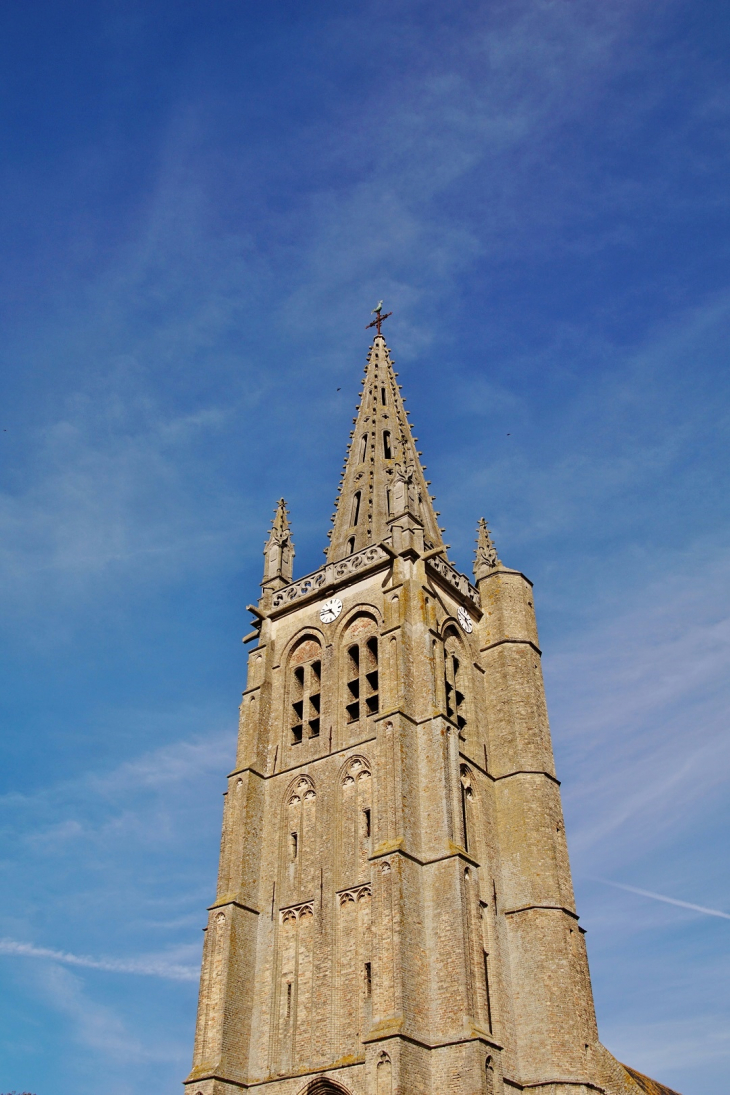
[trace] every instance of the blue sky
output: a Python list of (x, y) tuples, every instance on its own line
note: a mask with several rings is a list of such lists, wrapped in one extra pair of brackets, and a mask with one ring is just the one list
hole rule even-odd
[(456, 563), (469, 571), (477, 517), (488, 516), (502, 559), (534, 579), (551, 719), (578, 901), (588, 945), (602, 1039), (617, 1056), (688, 1095), (725, 1095), (730, 1071), (730, 882), (727, 874), (730, 674), (728, 439), (730, 14), (725, 3), (682, 0), (349, 3), (99, 2), (5, 4), (0, 35), (2, 398), (0, 402), (0, 880), (0, 1087), (53, 1095), (172, 1095), (189, 1068), (204, 910), (214, 890), (224, 776), (231, 766), (250, 600), (256, 599), (265, 536), (276, 497), (289, 500), (300, 575), (319, 566), (368, 341), (363, 327), (379, 297), (394, 311), (387, 332)]

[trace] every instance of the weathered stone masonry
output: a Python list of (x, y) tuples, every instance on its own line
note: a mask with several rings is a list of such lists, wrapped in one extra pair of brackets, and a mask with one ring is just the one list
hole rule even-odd
[(547, 718), (531, 582), (500, 562), (485, 523), (480, 521), (474, 584), (450, 564), (385, 340), (378, 334), (370, 349), (323, 568), (294, 582), (294, 551), (285, 503), (280, 501), (266, 547), (262, 590), (241, 707), (238, 753), (225, 798), (218, 890), (206, 931), (193, 1069), (187, 1080), (188, 1095), (228, 1095), (249, 1090), (268, 1095), (497, 1095), (524, 1090), (545, 1095), (637, 1095), (650, 1082), (616, 1062), (598, 1041), (584, 939), (575, 910), (562, 812)]

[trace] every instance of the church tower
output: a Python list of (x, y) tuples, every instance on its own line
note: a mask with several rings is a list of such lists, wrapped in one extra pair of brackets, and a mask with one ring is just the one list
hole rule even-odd
[(584, 937), (576, 912), (544, 695), (531, 582), (500, 561), (485, 521), (480, 519), (473, 582), (450, 563), (379, 317), (345, 461), (324, 566), (293, 581), (293, 546), (285, 502), (280, 500), (266, 547), (261, 598), (250, 610), (257, 618), (241, 707), (237, 758), (226, 792), (217, 895), (206, 928), (193, 1068), (186, 1082), (188, 1095), (505, 1095), (526, 1091), (539, 1095), (636, 1095), (669, 1091), (616, 1062), (598, 1041)]

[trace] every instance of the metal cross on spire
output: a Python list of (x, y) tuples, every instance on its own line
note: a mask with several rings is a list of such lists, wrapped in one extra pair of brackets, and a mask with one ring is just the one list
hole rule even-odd
[(376, 319), (366, 326), (366, 330), (376, 326), (377, 330), (377, 334), (381, 336), (381, 326), (383, 321), (392, 315), (392, 311), (384, 314), (382, 313), (383, 301), (381, 300), (371, 313), (376, 315)]

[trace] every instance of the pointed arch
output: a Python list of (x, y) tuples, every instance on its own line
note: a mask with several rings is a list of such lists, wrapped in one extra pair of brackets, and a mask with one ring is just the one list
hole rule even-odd
[(362, 754), (354, 754), (347, 758), (339, 768), (337, 790), (337, 843), (336, 884), (338, 890), (366, 881), (369, 876), (368, 864), (372, 841), (373, 822), (372, 813), (372, 770), (369, 760)]
[(378, 1055), (376, 1067), (376, 1089), (377, 1095), (391, 1095), (392, 1089), (392, 1064), (390, 1056), (387, 1052), (383, 1050)]
[(285, 694), (286, 712), (285, 726), (288, 730), (288, 745), (294, 747), (309, 739), (319, 737), (321, 724), (322, 670), (322, 644), (319, 636), (306, 630), (289, 649), (286, 661)]
[(298, 773), (289, 783), (284, 793), (283, 799), (284, 805), (292, 805), (299, 801), (307, 795), (310, 797), (316, 797), (316, 786), (312, 777), (305, 773)]
[(369, 616), (378, 628), (382, 627), (383, 617), (381, 610), (374, 604), (367, 602), (361, 602), (343, 612), (336, 625), (336, 633), (338, 642), (342, 642), (344, 633), (351, 629), (359, 616)]
[(287, 905), (312, 896), (314, 883), (317, 819), (317, 792), (314, 781), (308, 774), (300, 773), (288, 783), (282, 799), (280, 830), (280, 857), (279, 905)]
[(456, 724), (460, 734), (465, 735), (470, 721), (469, 652), (455, 622), (448, 620), (443, 629), (444, 679), (446, 715)]
[(344, 709), (345, 721), (348, 726), (359, 726), (369, 717), (377, 714), (380, 709), (379, 664), (379, 616), (368, 606), (359, 606), (348, 618), (340, 634), (343, 663)]
[(372, 873), (369, 861), (372, 844), (372, 765), (365, 753), (357, 752), (346, 757), (338, 771), (336, 795), (335, 854), (335, 882), (336, 898), (334, 979), (337, 1008), (336, 1052), (343, 1055), (352, 1053), (359, 1040), (359, 1031), (369, 1028), (372, 1017), (372, 993), (373, 967), (371, 917)]
[(339, 1083), (327, 1077), (318, 1077), (307, 1084), (299, 1093), (299, 1095), (351, 1095), (350, 1091)]
[(344, 784), (350, 778), (354, 783), (354, 778), (371, 777), (371, 766), (367, 757), (362, 754), (355, 754), (348, 757), (341, 765), (339, 771), (339, 783)]

